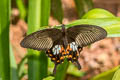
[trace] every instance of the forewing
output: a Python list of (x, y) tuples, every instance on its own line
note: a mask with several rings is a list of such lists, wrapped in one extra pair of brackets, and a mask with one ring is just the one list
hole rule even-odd
[(51, 48), (54, 42), (55, 41), (59, 39), (59, 37), (63, 36), (62, 35), (61, 30), (53, 28), (51, 29), (46, 29), (35, 32), (27, 36), (21, 41), (20, 45), (25, 48), (28, 48), (38, 50), (46, 50)]
[(83, 47), (95, 42), (99, 40), (103, 39), (107, 36), (107, 32), (102, 28), (98, 26), (92, 25), (76, 25), (78, 26), (71, 27), (67, 29), (67, 33), (70, 38), (74, 39), (77, 44), (81, 47)]

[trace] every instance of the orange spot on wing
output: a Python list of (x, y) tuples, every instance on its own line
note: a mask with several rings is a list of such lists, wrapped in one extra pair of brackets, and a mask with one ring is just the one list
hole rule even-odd
[(65, 51), (61, 53), (64, 55), (67, 53)]
[(63, 52), (64, 48), (63, 45), (61, 45), (61, 49)]
[(70, 49), (70, 45), (68, 44), (66, 51), (67, 54), (69, 54)]
[(67, 56), (70, 58), (72, 58), (72, 55)]
[(57, 59), (55, 58), (50, 58), (55, 61)]
[(59, 53), (62, 53), (62, 50), (59, 50)]
[(69, 54), (69, 51), (67, 49), (66, 53)]
[(61, 60), (57, 60), (58, 64), (60, 61)]
[(62, 44), (61, 47), (60, 53), (65, 54), (65, 50)]
[(76, 59), (76, 57), (72, 58), (75, 59)]
[(72, 51), (72, 48), (68, 49), (71, 51)]
[(62, 56), (61, 55), (60, 60), (63, 60), (65, 58)]
[(50, 53), (50, 50), (48, 50), (48, 53)]
[(77, 51), (77, 56), (79, 56), (79, 53)]
[(50, 57), (54, 55), (50, 54), (49, 54)]

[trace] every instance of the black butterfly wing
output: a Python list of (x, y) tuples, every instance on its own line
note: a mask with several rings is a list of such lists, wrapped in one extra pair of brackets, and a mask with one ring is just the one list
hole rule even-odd
[(98, 26), (92, 25), (76, 25), (78, 26), (71, 27), (67, 29), (67, 33), (70, 38), (75, 40), (76, 44), (77, 44), (81, 47), (83, 47), (95, 42), (99, 40), (103, 39), (107, 36), (107, 32), (102, 28)]
[(27, 36), (21, 41), (20, 45), (25, 48), (28, 48), (38, 50), (45, 50), (50, 49), (53, 45), (54, 41), (58, 40), (62, 35), (62, 34), (61, 30), (53, 28), (51, 29), (46, 29), (35, 32)]

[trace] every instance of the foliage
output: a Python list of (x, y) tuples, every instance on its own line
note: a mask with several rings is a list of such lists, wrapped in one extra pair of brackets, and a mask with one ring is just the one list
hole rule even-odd
[(115, 73), (112, 79), (113, 80), (119, 80), (120, 78), (120, 66)]
[(115, 72), (117, 73), (116, 74), (116, 75), (115, 74), (114, 78), (115, 80), (119, 80), (120, 79), (115, 79), (115, 77), (117, 75), (119, 74), (115, 71), (117, 71), (119, 69), (119, 65), (118, 67), (116, 67), (112, 69), (102, 73), (96, 76), (89, 80), (112, 80), (112, 78)]

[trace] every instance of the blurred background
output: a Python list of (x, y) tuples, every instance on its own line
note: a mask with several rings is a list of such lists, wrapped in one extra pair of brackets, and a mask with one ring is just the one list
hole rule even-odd
[[(119, 65), (120, 63), (120, 38), (106, 38), (106, 39), (99, 41), (95, 43), (90, 46), (84, 48), (79, 59), (79, 63), (80, 62), (82, 67), (82, 71), (86, 73), (85, 74), (84, 76), (80, 78), (81, 77), (76, 77), (71, 75), (67, 75), (65, 80), (87, 80), (92, 77), (100, 73), (110, 69)], [(10, 40), (12, 44), (13, 50), (17, 64), (18, 64), (25, 55), (27, 50), (21, 47), (20, 46), (20, 42), (24, 37), (25, 36), (28, 29), (27, 20), (28, 4), (28, 0), (23, 0), (23, 3), (20, 2), (20, 0), (12, 0), (12, 9), (11, 13), (12, 13), (11, 19), (10, 30)], [(82, 4), (84, 8), (84, 10), (85, 11), (81, 12), (81, 16), (88, 11), (93, 8), (101, 8), (105, 9), (109, 11), (115, 15), (119, 17), (120, 15), (120, 0), (91, 0), (91, 2), (88, 6), (84, 1)], [(71, 22), (75, 20), (80, 18), (80, 16), (78, 14), (74, 0), (61, 0), (62, 2), (62, 6), (64, 13), (63, 21), (62, 23), (66, 24)], [(60, 24), (60, 22), (54, 17), (54, 13), (51, 12), (51, 15), (49, 21), (49, 26), (52, 26)], [(53, 9), (57, 7), (56, 6), (54, 3), (51, 5)], [(27, 76), (24, 76), (23, 80), (27, 80)], [(23, 12), (23, 15), (19, 14), (22, 12)], [(24, 4), (24, 6), (22, 5), (20, 4)], [(51, 0), (53, 1), (55, 0)], [(86, 1), (88, 0), (84, 0)]]

